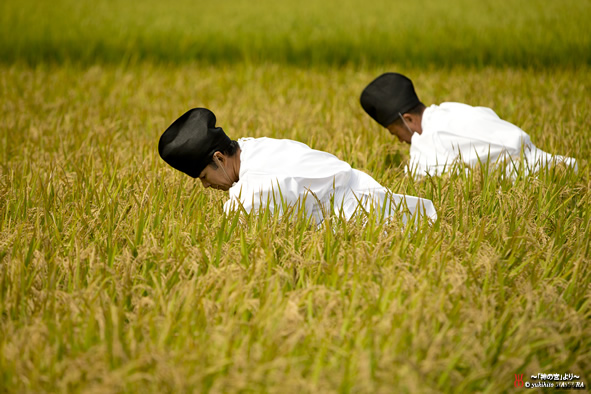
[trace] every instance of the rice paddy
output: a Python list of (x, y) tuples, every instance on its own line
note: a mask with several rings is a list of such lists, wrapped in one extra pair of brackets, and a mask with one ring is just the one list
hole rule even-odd
[[(474, 4), (460, 0), (445, 6), (426, 1), (414, 5), (379, 1), (372, 7), (351, 0), (341, 7), (319, 3), (224, 2), (159, 4), (106, 1), (92, 5), (61, 0), (50, 5), (8, 0), (0, 6), (0, 206), (0, 392), (514, 392), (515, 375), (575, 373), (586, 386), (591, 376), (591, 179), (588, 161), (591, 151), (591, 75), (589, 67), (588, 3), (571, 1), (565, 7), (537, 1)], [(401, 228), (400, 224), (334, 220), (316, 229), (300, 217), (285, 221), (270, 215), (223, 215), (224, 195), (168, 167), (157, 154), (157, 141), (164, 129), (183, 112), (198, 105), (210, 108), (230, 138), (263, 136), (294, 139), (338, 156), (394, 191), (432, 199), (440, 217), (433, 225)], [(506, 178), (501, 170), (485, 168), (414, 180), (403, 173), (409, 150), (364, 114), (358, 100), (362, 88), (383, 71), (399, 71), (411, 77), (424, 104), (457, 101), (494, 108), (501, 117), (523, 128), (541, 150), (578, 158), (579, 172), (558, 166), (531, 177)], [(402, 25), (386, 11), (392, 7), (405, 17)]]

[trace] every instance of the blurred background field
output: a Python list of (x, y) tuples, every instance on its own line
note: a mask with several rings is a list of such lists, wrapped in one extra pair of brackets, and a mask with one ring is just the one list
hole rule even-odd
[(0, 59), (6, 62), (20, 61), (35, 63), (47, 61), (112, 62), (147, 60), (166, 62), (195, 61), (210, 63), (244, 61), (269, 61), (302, 65), (400, 63), (416, 65), (504, 65), (527, 67), (591, 64), (591, 33), (587, 22), (591, 19), (591, 3), (586, 0), (521, 0), (485, 1), (455, 0), (446, 2), (434, 0), (401, 1), (375, 0), (314, 1), (232, 0), (206, 1), (177, 0), (172, 2), (111, 0), (91, 1), (58, 0), (52, 1), (24, 0), (4, 0), (0, 5)]
[[(42, 2), (5, 0), (0, 5), (0, 392), (505, 392), (514, 390), (515, 374), (577, 373), (587, 385), (591, 376), (591, 112), (591, 75), (588, 27), (590, 1), (418, 2), (211, 2)], [(240, 224), (235, 216), (222, 216), (224, 196), (167, 167), (157, 155), (157, 140), (164, 129), (183, 112), (196, 105), (211, 108), (230, 137), (261, 136), (295, 139), (335, 154), (396, 192), (432, 198), (440, 219), (412, 234), (392, 225), (363, 226), (359, 220), (314, 230), (304, 222), (252, 216)], [(403, 173), (409, 150), (363, 114), (358, 99), (362, 87), (384, 70), (409, 74), (425, 104), (454, 101), (492, 107), (501, 117), (522, 127), (542, 150), (578, 158), (579, 173), (559, 168), (512, 182), (493, 170), (414, 181)]]

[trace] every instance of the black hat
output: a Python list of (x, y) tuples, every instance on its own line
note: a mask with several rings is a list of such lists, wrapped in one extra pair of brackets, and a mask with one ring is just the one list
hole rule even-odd
[(158, 148), (160, 156), (172, 167), (187, 174), (196, 179), (206, 166), (211, 163), (215, 151), (222, 151), (230, 146), (231, 140), (220, 127), (215, 127), (216, 118), (212, 111), (205, 108), (194, 108), (185, 113), (167, 128), (160, 138)]
[(384, 127), (386, 127), (395, 121), (399, 114), (403, 114), (410, 110), (420, 103), (410, 79), (398, 73), (386, 73), (381, 75), (369, 84), (363, 91), (360, 98), (360, 101), (363, 108), (371, 117)]

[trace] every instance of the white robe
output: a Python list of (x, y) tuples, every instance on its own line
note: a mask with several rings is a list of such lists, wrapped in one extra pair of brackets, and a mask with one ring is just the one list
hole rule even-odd
[(523, 171), (527, 173), (539, 171), (544, 166), (560, 161), (577, 169), (576, 159), (549, 154), (535, 147), (528, 134), (518, 127), (501, 119), (492, 109), (484, 107), (474, 107), (459, 103), (446, 102), (439, 105), (433, 105), (425, 109), (422, 120), (422, 134), (415, 133), (411, 138), (410, 163), (406, 171), (419, 175), (439, 175), (448, 170), (459, 159), (471, 167), (480, 163), (499, 163), (503, 161), (508, 164), (507, 173), (514, 173), (518, 170), (522, 152), (525, 166)]
[(312, 217), (317, 224), (321, 223), (327, 214), (343, 215), (347, 220), (362, 210), (383, 209), (387, 217), (404, 209), (403, 221), (418, 210), (416, 217), (423, 214), (434, 220), (438, 217), (431, 201), (410, 196), (394, 194), (374, 180), (371, 176), (352, 168), (349, 164), (326, 152), (315, 150), (300, 142), (285, 139), (281, 140), (268, 138), (246, 138), (238, 140), (241, 149), (239, 179), (229, 190), (230, 199), (224, 203), (225, 212), (244, 208), (246, 212), (257, 211), (263, 208), (282, 212), (284, 206), (294, 207), (298, 210), (304, 208), (308, 217)]

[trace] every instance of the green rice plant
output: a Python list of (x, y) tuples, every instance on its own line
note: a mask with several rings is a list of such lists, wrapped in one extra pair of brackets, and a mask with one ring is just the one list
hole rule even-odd
[(369, 4), (359, 0), (331, 1), (318, 2), (310, 0), (276, 2), (269, 0), (249, 2), (243, 0), (201, 1), (178, 0), (164, 3), (153, 0), (134, 2), (119, 0), (104, 0), (93, 2), (66, 0), (43, 2), (32, 0), (4, 0), (0, 6), (0, 61), (8, 64), (18, 61), (34, 64), (46, 62), (69, 63), (132, 63), (138, 60), (150, 60), (166, 64), (197, 61), (215, 64), (241, 62), (274, 62), (300, 65), (387, 64), (394, 62), (416, 66), (484, 65), (533, 67), (589, 65), (591, 61), (591, 43), (587, 25), (591, 15), (591, 6), (588, 1), (574, 0), (553, 1), (531, 0), (480, 1), (458, 0), (443, 2), (432, 0), (420, 0), (412, 2), (377, 0)]

